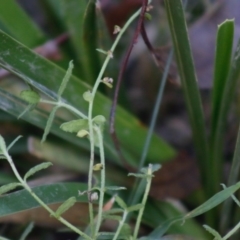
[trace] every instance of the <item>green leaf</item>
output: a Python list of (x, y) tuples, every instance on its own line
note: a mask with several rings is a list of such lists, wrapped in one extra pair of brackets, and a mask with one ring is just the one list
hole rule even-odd
[(95, 117), (94, 116), (93, 121), (94, 123), (100, 126), (103, 126), (105, 124), (106, 120), (106, 119), (103, 115), (99, 115)]
[(69, 66), (65, 75), (59, 88), (58, 93), (58, 98), (60, 98), (62, 94), (65, 89), (70, 78), (71, 77), (73, 68), (74, 68), (73, 61), (70, 61), (69, 64)]
[(20, 6), (17, 1), (13, 0), (9, 0), (7, 1), (1, 1), (0, 14), (0, 22), (4, 27), (8, 33), (19, 41), (23, 43), (29, 47), (33, 47), (37, 46), (45, 41), (45, 37), (43, 33), (34, 22), (24, 11)]
[(118, 215), (103, 215), (103, 218), (106, 219), (110, 220), (121, 221), (122, 217)]
[(80, 131), (81, 130), (88, 130), (88, 120), (86, 119), (79, 119), (77, 120), (73, 120), (62, 124), (60, 127), (63, 131), (67, 132), (76, 133)]
[(76, 198), (74, 197), (72, 197), (68, 199), (56, 210), (55, 215), (58, 218), (65, 212), (69, 209), (76, 203)]
[(105, 187), (106, 191), (113, 191), (126, 190), (127, 188), (126, 187), (114, 186), (107, 186)]
[(1, 195), (15, 189), (16, 188), (20, 186), (22, 187), (22, 185), (21, 184), (16, 182), (17, 183), (11, 183), (4, 185), (0, 187), (0, 195)]
[[(229, 75), (231, 63), (232, 49), (234, 38), (234, 20), (227, 20), (218, 26), (218, 30), (216, 44), (215, 60), (214, 75), (214, 81), (212, 95), (212, 116), (211, 123), (210, 142), (211, 146), (210, 149), (211, 157), (209, 162), (209, 166), (212, 170), (211, 174), (212, 180), (211, 182), (215, 184), (214, 192), (219, 191), (219, 183), (221, 182), (223, 165), (223, 146), (225, 138), (224, 132), (226, 124), (228, 111), (226, 111), (224, 115), (221, 112), (222, 107), (225, 103), (225, 99), (228, 103), (229, 102), (224, 96), (224, 91), (226, 91), (226, 86), (229, 80)], [(231, 96), (227, 96), (228, 99)]]
[[(171, 220), (177, 216), (181, 218), (182, 215), (184, 214), (182, 210), (173, 203), (168, 201), (153, 201), (150, 198), (145, 207), (143, 218), (143, 223), (146, 224), (153, 229), (156, 229), (156, 233), (162, 226), (166, 221), (170, 219)], [(182, 235), (197, 236), (198, 236), (198, 239), (208, 239), (209, 235), (199, 224), (195, 219), (189, 219), (182, 224), (180, 220), (174, 224), (171, 225), (168, 231), (170, 233), (177, 233)], [(161, 239), (159, 235), (157, 233), (154, 237), (154, 239)]]
[(33, 222), (30, 222), (22, 234), (19, 240), (25, 240), (26, 238), (31, 232), (33, 230), (34, 224)]
[(133, 176), (137, 178), (146, 178), (149, 176), (145, 174), (135, 173), (129, 173), (128, 176)]
[[(44, 185), (32, 188), (32, 190), (36, 195), (41, 196), (42, 201), (44, 201), (47, 205), (56, 203), (60, 203), (65, 201), (69, 198), (75, 195), (76, 197), (78, 190), (83, 191), (87, 188), (87, 184), (77, 183), (61, 183)], [(21, 190), (16, 192), (5, 195), (0, 198), (0, 215), (1, 217), (12, 214), (22, 211), (34, 208), (39, 207), (39, 205), (26, 190)], [(86, 196), (81, 196), (77, 198), (77, 202), (83, 202), (87, 203), (88, 201)], [(21, 201), (18, 201), (18, 204), (16, 204), (16, 199), (21, 199)]]
[(83, 129), (84, 130), (80, 130), (77, 134), (77, 136), (81, 138), (85, 137), (89, 135), (89, 132)]
[(25, 90), (21, 92), (20, 95), (21, 98), (30, 104), (37, 104), (40, 100), (40, 96), (37, 92), (30, 90)]
[(106, 55), (108, 54), (108, 52), (104, 50), (98, 48), (95, 50)]
[(7, 152), (6, 144), (4, 139), (0, 134), (0, 154), (2, 154), (6, 152)]
[(137, 211), (144, 207), (144, 205), (142, 204), (137, 204), (132, 206), (131, 206), (127, 208), (127, 210), (128, 212)]
[(114, 208), (103, 212), (103, 215), (107, 215), (116, 214), (123, 213), (124, 210), (120, 208)]
[(159, 164), (151, 164), (151, 168), (152, 172), (153, 173), (161, 169), (161, 165)]
[(223, 239), (217, 231), (210, 227), (206, 225), (203, 225), (204, 228), (216, 238), (213, 239), (218, 240), (223, 240)]
[(22, 136), (19, 136), (17, 137), (11, 142), (7, 148), (7, 151), (9, 151), (15, 144), (21, 137), (22, 139)]
[(115, 198), (116, 201), (119, 206), (125, 210), (126, 208), (127, 210), (127, 206), (123, 199), (116, 195)]
[(45, 127), (43, 136), (41, 141), (42, 143), (46, 141), (47, 136), (49, 133), (54, 119), (57, 109), (58, 111), (59, 106), (54, 106), (52, 110), (47, 121), (46, 127)]
[(215, 207), (224, 201), (228, 198), (236, 191), (240, 188), (240, 182), (238, 182), (238, 183), (219, 192), (205, 202), (201, 205), (195, 209), (184, 216), (185, 219), (192, 218), (202, 214), (206, 212)]
[(194, 145), (196, 150), (197, 157), (200, 168), (203, 186), (207, 193), (207, 197), (206, 198), (211, 196), (213, 186), (212, 175), (211, 171), (206, 171), (209, 167), (209, 153), (208, 144), (202, 107), (199, 90), (198, 89), (196, 75), (189, 40), (187, 26), (185, 19), (185, 15), (181, 0), (177, 0), (173, 1), (166, 0), (164, 1), (173, 42), (178, 68), (188, 112), (189, 117), (193, 134)]
[(45, 162), (43, 163), (42, 163), (32, 168), (26, 173), (24, 177), (24, 181), (28, 180), (26, 179), (33, 175), (37, 172), (47, 168), (52, 165), (54, 165), (50, 162)]
[(81, 77), (86, 81), (92, 85), (97, 77), (99, 70), (100, 70), (99, 55), (95, 50), (97, 47), (97, 34), (96, 30), (95, 1), (93, 0), (88, 1), (84, 0), (63, 0), (62, 5), (64, 16), (67, 27), (67, 32), (69, 32), (71, 41), (72, 41), (76, 55), (78, 60), (78, 64), (81, 69)]
[(85, 93), (84, 91), (83, 98), (84, 100), (88, 102), (91, 102), (93, 98), (92, 93), (90, 91), (86, 91)]
[(124, 223), (122, 227), (120, 232), (120, 236), (123, 237), (125, 236), (126, 239), (132, 239), (128, 237), (132, 236), (131, 235), (132, 230), (130, 225), (126, 223)]

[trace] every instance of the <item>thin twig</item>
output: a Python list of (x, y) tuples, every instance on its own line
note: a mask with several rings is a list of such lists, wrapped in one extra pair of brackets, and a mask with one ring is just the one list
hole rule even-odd
[(147, 8), (148, 2), (148, 0), (142, 0), (142, 7), (141, 11), (136, 30), (135, 31), (133, 38), (127, 51), (122, 64), (118, 77), (115, 91), (110, 113), (110, 133), (116, 150), (120, 158), (126, 167), (129, 168), (129, 164), (126, 161), (121, 151), (120, 145), (115, 129), (115, 118), (116, 108), (120, 86), (122, 81), (123, 75), (127, 66), (128, 61), (131, 53), (134, 46), (137, 42), (138, 37), (141, 31), (142, 26), (144, 21), (145, 13)]

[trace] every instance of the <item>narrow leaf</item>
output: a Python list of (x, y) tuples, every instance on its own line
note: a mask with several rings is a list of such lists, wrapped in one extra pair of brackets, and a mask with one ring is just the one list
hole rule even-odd
[(32, 168), (26, 173), (24, 177), (24, 181), (28, 180), (26, 179), (33, 175), (37, 172), (41, 170), (45, 169), (52, 165), (52, 163), (50, 162), (46, 162), (42, 163)]
[(108, 191), (113, 191), (126, 190), (127, 188), (126, 187), (114, 186), (107, 186), (104, 188)]
[(189, 117), (193, 134), (194, 144), (196, 149), (196, 153), (198, 160), (200, 168), (203, 185), (207, 192), (208, 197), (210, 197), (212, 193), (212, 175), (210, 171), (206, 171), (209, 166), (209, 153), (207, 137), (206, 133), (205, 124), (200, 95), (198, 88), (196, 74), (194, 66), (192, 54), (189, 41), (187, 26), (185, 18), (185, 15), (181, 0), (166, 0), (164, 1), (168, 19), (169, 25), (171, 32), (178, 68), (188, 112)]
[(155, 229), (154, 230), (149, 236), (155, 239), (157, 239), (161, 237), (167, 232), (171, 225), (172, 225), (182, 219), (182, 217), (175, 217), (177, 218), (170, 219), (161, 224), (160, 226)]
[(70, 198), (63, 203), (57, 210), (55, 213), (55, 216), (58, 217), (59, 217), (70, 208), (76, 203), (76, 198), (74, 197), (72, 197)]
[(224, 201), (228, 198), (236, 191), (240, 188), (240, 182), (238, 182), (238, 183), (234, 185), (223, 190), (216, 194), (208, 200), (198, 207), (184, 216), (185, 219), (192, 218), (202, 214), (206, 212), (215, 207)]
[(106, 219), (110, 220), (121, 221), (122, 217), (118, 215), (103, 215), (103, 218)]
[(104, 50), (96, 48), (98, 49), (95, 50), (106, 55), (108, 54), (108, 52)]
[(16, 188), (20, 186), (23, 186), (19, 183), (11, 183), (4, 185), (0, 187), (0, 195), (1, 195), (15, 189)]
[(17, 137), (11, 142), (7, 148), (7, 151), (9, 151), (15, 144), (22, 136), (19, 136)]
[(88, 120), (86, 119), (80, 119), (76, 120), (73, 120), (62, 124), (60, 127), (63, 131), (68, 132), (74, 133), (75, 131), (76, 133), (79, 132), (81, 130), (88, 130)]
[(207, 225), (203, 225), (204, 228), (215, 237), (215, 240), (223, 240), (223, 239), (217, 231)]
[(44, 132), (41, 142), (43, 143), (46, 139), (48, 134), (49, 134), (51, 128), (52, 122), (53, 124), (54, 117), (56, 113), (57, 109), (58, 111), (59, 106), (55, 106), (52, 110), (49, 116)]
[(6, 146), (6, 144), (4, 139), (0, 134), (0, 154), (6, 152), (7, 151)]
[(20, 93), (20, 97), (24, 100), (30, 104), (37, 104), (40, 100), (40, 96), (37, 92), (30, 90), (24, 90)]
[(129, 173), (128, 176), (133, 176), (137, 178), (146, 178), (149, 176), (145, 174), (135, 173)]
[(137, 204), (132, 206), (131, 206), (127, 208), (127, 210), (128, 212), (137, 211), (144, 207), (144, 205), (142, 204)]
[(64, 14), (65, 23), (67, 27), (67, 32), (69, 32), (70, 38), (76, 54), (79, 68), (81, 69), (80, 74), (81, 78), (83, 79), (91, 85), (93, 85), (99, 71), (100, 67), (99, 58), (99, 54), (94, 50), (97, 48), (96, 23), (96, 19), (95, 12), (96, 6), (95, 1), (77, 0), (62, 0), (62, 10)]
[(59, 88), (58, 93), (58, 98), (60, 98), (62, 94), (65, 89), (70, 78), (71, 77), (73, 68), (74, 68), (73, 61), (70, 61), (69, 64), (69, 66), (65, 75)]
[(124, 210), (120, 208), (114, 208), (103, 212), (103, 215), (108, 215), (122, 213)]
[(26, 238), (31, 232), (33, 230), (34, 224), (33, 222), (29, 223), (28, 225), (21, 236), (19, 240), (25, 240)]
[(123, 200), (123, 199), (118, 196), (115, 196), (115, 199), (119, 206), (125, 210), (126, 208), (127, 210), (127, 205), (126, 204)]
[[(227, 89), (226, 86), (230, 84), (229, 79), (229, 75), (231, 63), (232, 49), (234, 38), (234, 20), (227, 20), (219, 25), (218, 29), (216, 45), (215, 61), (214, 74), (214, 82), (212, 94), (212, 117), (211, 121), (210, 144), (211, 157), (209, 163), (209, 168), (213, 170), (211, 172), (212, 180), (211, 182), (215, 184), (213, 192), (219, 191), (219, 183), (221, 182), (222, 174), (224, 153), (223, 152), (223, 146), (225, 138), (224, 132), (227, 118), (228, 110), (223, 115), (221, 114), (222, 106), (228, 102), (224, 97), (224, 93)], [(231, 98), (229, 95), (227, 98)]]

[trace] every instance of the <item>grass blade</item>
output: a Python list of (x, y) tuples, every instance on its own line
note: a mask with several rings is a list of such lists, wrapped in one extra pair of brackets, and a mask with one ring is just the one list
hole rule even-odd
[(15, 0), (9, 0), (7, 1), (1, 1), (0, 6), (0, 22), (1, 24), (7, 32), (8, 33), (19, 41), (32, 48), (41, 44), (46, 40), (44, 35), (42, 31), (38, 27), (27, 15), (24, 11)]
[[(212, 97), (212, 114), (211, 131), (210, 146), (211, 144), (210, 152), (211, 156), (209, 166), (212, 172), (212, 182), (214, 185), (214, 192), (218, 191), (221, 183), (223, 167), (223, 154), (224, 130), (226, 123), (228, 111), (222, 112), (222, 106), (229, 102), (224, 96), (224, 92), (227, 88), (226, 87), (230, 83), (228, 78), (231, 64), (231, 60), (233, 40), (234, 28), (234, 20), (227, 20), (219, 26), (217, 37), (216, 46), (215, 60), (214, 79), (214, 83)], [(229, 98), (229, 96), (226, 97)], [(227, 106), (230, 107), (230, 105)]]
[(181, 0), (177, 0), (173, 1), (169, 0), (165, 0), (165, 5), (166, 9), (171, 32), (177, 62), (182, 85), (192, 130), (195, 147), (201, 173), (203, 186), (206, 191), (207, 196), (210, 196), (212, 193), (211, 178), (212, 177), (211, 172), (207, 171), (209, 158), (207, 137), (205, 128), (204, 123), (204, 119), (200, 95), (197, 84), (197, 80), (196, 76), (189, 42), (188, 33), (186, 25), (184, 12)]

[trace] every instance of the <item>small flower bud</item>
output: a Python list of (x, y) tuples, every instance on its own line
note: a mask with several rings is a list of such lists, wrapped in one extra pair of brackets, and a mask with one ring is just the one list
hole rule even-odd
[(108, 77), (106, 77), (102, 79), (102, 82), (110, 88), (112, 88), (113, 79)]
[(94, 193), (90, 193), (89, 196), (89, 200), (92, 204), (93, 201), (97, 201), (98, 199), (98, 193), (96, 192), (92, 192)]
[(93, 167), (93, 171), (99, 171), (103, 169), (103, 164), (99, 163), (97, 165), (96, 163)]
[(119, 26), (115, 25), (114, 28), (113, 34), (116, 34), (120, 32), (121, 30), (121, 28)]

